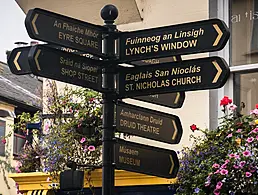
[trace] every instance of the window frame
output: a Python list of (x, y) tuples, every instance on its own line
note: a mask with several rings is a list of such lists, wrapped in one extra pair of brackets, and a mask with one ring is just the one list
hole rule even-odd
[[(6, 148), (5, 144), (1, 143), (0, 142), (0, 147), (1, 149), (3, 146), (3, 150), (2, 152), (0, 148), (0, 155), (1, 156), (5, 156), (6, 154)], [(2, 119), (0, 119), (0, 125), (2, 121), (4, 124), (4, 132), (3, 134), (5, 137), (6, 133), (6, 121)]]

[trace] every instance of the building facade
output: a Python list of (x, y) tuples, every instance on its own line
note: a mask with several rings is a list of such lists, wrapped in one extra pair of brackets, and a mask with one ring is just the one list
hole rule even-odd
[(1, 163), (0, 180), (0, 194), (16, 194), (16, 185), (12, 179), (8, 179), (8, 174), (10, 170), (11, 172), (11, 167), (15, 167), (16, 163), (15, 159), (17, 155), (21, 150), (26, 140), (24, 132), (13, 131), (12, 125), (18, 122), (18, 118), (16, 116), (23, 112), (27, 112), (33, 114), (38, 111), (42, 109), (42, 99), (41, 95), (42, 87), (42, 82), (33, 76), (28, 75), (22, 76), (18, 76), (11, 73), (7, 64), (0, 62), (0, 67), (1, 71), (0, 76), (0, 136), (6, 136), (10, 134), (11, 136), (7, 138), (6, 143), (0, 142), (0, 159)]

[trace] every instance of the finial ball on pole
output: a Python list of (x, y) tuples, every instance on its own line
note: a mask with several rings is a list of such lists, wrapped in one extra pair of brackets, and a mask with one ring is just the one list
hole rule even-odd
[(108, 4), (109, 5), (105, 5), (102, 9), (101, 12), (101, 16), (103, 20), (108, 21), (113, 21), (117, 18), (118, 14), (118, 10), (114, 5)]

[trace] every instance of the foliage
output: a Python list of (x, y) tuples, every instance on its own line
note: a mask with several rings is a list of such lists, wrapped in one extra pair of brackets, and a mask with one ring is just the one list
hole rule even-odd
[[(92, 167), (99, 166), (101, 163), (100, 154), (101, 156), (101, 130), (102, 116), (101, 97), (99, 93), (83, 88), (69, 88), (66, 86), (62, 92), (58, 92), (55, 82), (47, 80), (48, 90), (46, 94), (46, 101), (47, 113), (52, 115), (43, 121), (42, 130), (33, 130), (35, 141), (31, 144), (26, 143), (22, 151), (18, 157), (19, 164), (16, 168), (16, 172), (31, 172), (38, 171), (49, 172), (55, 180), (59, 172), (65, 170), (70, 162), (74, 162), (78, 165), (82, 165), (79, 169), (85, 169)], [(26, 133), (26, 124), (29, 122), (39, 122), (44, 115), (37, 113), (31, 117), (27, 112), (19, 116), (19, 122), (13, 127)]]
[(232, 100), (225, 96), (221, 101), (221, 105), (223, 108), (224, 115), (218, 128), (212, 131), (202, 130), (193, 125), (190, 127), (192, 131), (199, 131), (203, 132), (203, 136), (190, 136), (194, 141), (193, 146), (184, 148), (181, 153), (181, 165), (178, 176), (177, 194), (185, 195), (194, 194), (198, 194), (202, 195), (207, 194), (258, 194), (257, 179), (258, 181), (258, 157), (258, 151), (257, 147), (258, 143), (258, 106), (248, 115), (244, 116), (235, 114), (236, 105), (232, 104)]

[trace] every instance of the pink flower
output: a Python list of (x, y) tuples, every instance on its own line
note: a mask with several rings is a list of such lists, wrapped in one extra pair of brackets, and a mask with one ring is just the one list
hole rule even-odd
[(228, 138), (232, 137), (232, 133), (231, 133), (227, 135), (227, 139)]
[(246, 177), (251, 177), (252, 175), (252, 173), (248, 172), (245, 173)]
[(232, 153), (232, 154), (227, 155), (231, 158), (235, 158), (235, 154)]
[(95, 146), (91, 145), (88, 147), (89, 152), (90, 151), (95, 151)]
[(80, 141), (80, 143), (84, 143), (86, 140), (87, 139), (83, 137)]
[(229, 110), (234, 111), (236, 110), (237, 106), (234, 104), (229, 104), (228, 107)]
[(88, 147), (86, 145), (83, 150), (84, 152), (88, 151)]
[(221, 165), (222, 170), (223, 169), (227, 168), (227, 163), (223, 163), (225, 164)]
[(213, 191), (214, 195), (219, 195), (220, 193), (221, 192), (217, 189), (216, 189)]
[(213, 164), (212, 168), (219, 168), (220, 166), (220, 165), (216, 163), (214, 164)]
[(249, 143), (253, 142), (254, 138), (252, 137), (248, 137), (247, 140), (248, 144)]
[(256, 128), (251, 131), (254, 133), (258, 133), (258, 128)]
[(228, 159), (227, 159), (225, 160), (225, 164), (227, 164), (231, 161)]
[(256, 137), (256, 140), (258, 140), (258, 134)]
[(247, 157), (251, 155), (251, 154), (249, 150), (247, 150), (242, 153), (245, 157)]
[(221, 169), (220, 174), (223, 175), (227, 175), (228, 174), (228, 170), (224, 169)]
[(239, 166), (234, 164), (233, 166), (235, 169), (239, 169), (240, 167)]
[(240, 133), (241, 133), (242, 129), (239, 129), (235, 132)]
[(235, 159), (239, 159), (240, 157), (237, 153), (235, 156)]
[(256, 171), (256, 167), (252, 166), (251, 166), (247, 169), (249, 169), (251, 173), (252, 173)]
[(214, 174), (218, 174), (220, 172), (219, 168), (215, 173), (214, 171)]
[(250, 114), (254, 114), (258, 115), (258, 109), (257, 108), (255, 109), (250, 111)]
[(246, 161), (242, 161), (239, 163), (240, 167), (243, 167), (246, 163)]
[(219, 181), (216, 186), (216, 190), (217, 188), (218, 190), (222, 188), (221, 187), (223, 186), (223, 183), (220, 181)]
[(6, 139), (3, 139), (1, 140), (2, 144), (6, 144)]

